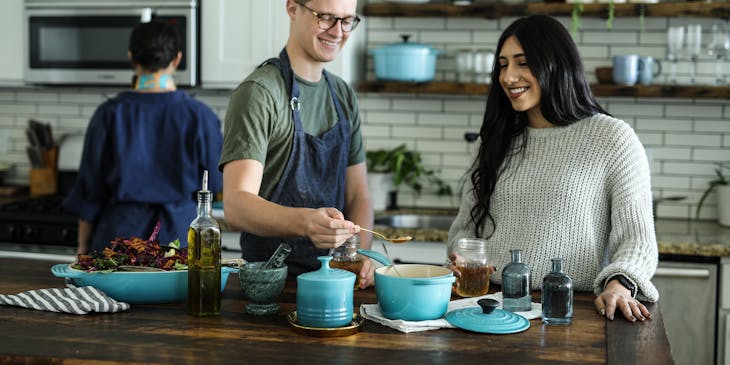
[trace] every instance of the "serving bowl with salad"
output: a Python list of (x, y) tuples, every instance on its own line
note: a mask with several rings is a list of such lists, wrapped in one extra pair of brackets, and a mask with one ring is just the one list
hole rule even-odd
[[(110, 246), (102, 251), (79, 256), (76, 262), (69, 264), (57, 264), (52, 266), (51, 271), (55, 276), (65, 278), (74, 286), (94, 286), (116, 300), (132, 303), (166, 303), (181, 302), (187, 300), (187, 284), (188, 280), (187, 261), (187, 248), (181, 248), (177, 240), (165, 246), (160, 246), (156, 241), (133, 238), (128, 239), (120, 238), (113, 241)], [(221, 291), (225, 287), (229, 274), (238, 271), (235, 267), (223, 266), (221, 270)]]

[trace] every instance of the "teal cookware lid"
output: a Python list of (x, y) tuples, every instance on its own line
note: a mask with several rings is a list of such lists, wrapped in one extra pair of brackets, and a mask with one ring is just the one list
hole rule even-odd
[(507, 334), (521, 332), (527, 330), (530, 326), (530, 322), (526, 318), (509, 311), (495, 308), (500, 304), (496, 300), (490, 299), (480, 299), (477, 303), (481, 306), (459, 309), (447, 313), (445, 319), (451, 324), (459, 328), (480, 333), (497, 334)]

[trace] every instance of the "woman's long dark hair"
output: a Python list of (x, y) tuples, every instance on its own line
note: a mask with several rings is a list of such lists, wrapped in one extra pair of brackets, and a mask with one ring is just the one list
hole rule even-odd
[[(571, 36), (563, 25), (551, 17), (544, 15), (534, 15), (518, 19), (505, 29), (498, 41), (496, 55), (499, 55), (506, 39), (512, 36), (516, 37), (523, 49), (529, 69), (538, 81), (541, 92), (541, 111), (546, 120), (555, 125), (562, 126), (568, 125), (597, 113), (606, 113), (593, 96), (590, 88), (584, 76), (584, 70), (580, 56)], [(485, 229), (485, 237), (491, 237), (497, 224), (490, 212), (491, 198), (494, 192), (497, 181), (507, 165), (514, 156), (521, 154), (526, 142), (528, 121), (526, 112), (516, 112), (500, 84), (500, 72), (499, 61), (494, 62), (492, 76), (492, 86), (488, 95), (482, 126), (480, 131), (481, 143), (471, 176), (476, 202), (470, 211), (476, 237), (480, 235), (479, 228), (489, 220), (491, 224), (491, 230)]]

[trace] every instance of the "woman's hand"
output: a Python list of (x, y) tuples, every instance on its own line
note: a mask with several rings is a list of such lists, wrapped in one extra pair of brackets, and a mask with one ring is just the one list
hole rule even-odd
[(634, 322), (638, 319), (643, 322), (646, 318), (651, 319), (652, 315), (643, 304), (631, 296), (631, 291), (620, 284), (619, 280), (611, 280), (606, 286), (604, 290), (594, 301), (597, 311), (603, 316), (610, 320), (614, 320), (614, 314), (618, 309), (629, 322)]
[(363, 266), (360, 272), (360, 288), (365, 289), (370, 286), (374, 285), (374, 269), (375, 267), (372, 261), (368, 258), (363, 258)]

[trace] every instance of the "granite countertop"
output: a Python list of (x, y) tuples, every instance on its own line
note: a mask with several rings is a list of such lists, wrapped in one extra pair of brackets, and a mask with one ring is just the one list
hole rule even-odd
[[(656, 224), (656, 233), (658, 244), (659, 254), (672, 255), (716, 257), (730, 256), (730, 227), (721, 226), (715, 221), (700, 221), (676, 219), (657, 219)], [(399, 229), (376, 225), (378, 231), (388, 236), (397, 236), (410, 235), (417, 241), (440, 243), (446, 243), (448, 239), (448, 231), (435, 229)], [(396, 211), (390, 211), (376, 214), (376, 216), (399, 214), (447, 214), (456, 215), (455, 211), (441, 210), (425, 210), (404, 209)]]
[[(715, 221), (701, 221), (678, 219), (658, 219), (655, 226), (659, 250), (659, 254), (670, 255), (716, 257), (730, 256), (730, 227), (721, 226)], [(429, 242), (436, 244), (446, 243), (448, 239), (448, 231), (440, 229), (417, 229), (393, 228), (376, 224), (376, 230), (388, 236), (402, 236), (409, 235), (413, 237), (414, 241)], [(405, 208), (375, 213), (376, 218), (390, 215), (403, 214), (435, 214), (456, 216), (457, 211), (452, 209)], [(221, 216), (214, 214), (220, 223), (223, 230), (229, 229)]]

